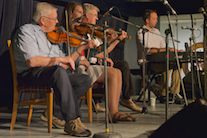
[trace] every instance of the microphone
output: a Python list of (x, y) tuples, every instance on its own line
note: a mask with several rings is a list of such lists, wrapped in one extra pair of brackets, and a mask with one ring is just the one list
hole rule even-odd
[(202, 7), (200, 8), (199, 8), (198, 12), (202, 13), (204, 17), (206, 17), (206, 13), (204, 8)]
[(196, 28), (190, 28), (185, 26), (181, 26), (182, 29), (186, 29), (193, 30), (199, 30)]
[(115, 6), (111, 7), (108, 11), (103, 14), (103, 16), (110, 15), (110, 11), (112, 11), (114, 7)]
[(109, 10), (102, 15), (99, 19), (100, 20), (107, 15), (110, 15), (110, 10), (111, 12), (114, 8), (114, 6), (112, 6)]
[(85, 17), (85, 15), (82, 15), (81, 17), (74, 19), (72, 19), (72, 24), (78, 23), (77, 22)]
[(177, 13), (175, 11), (168, 2), (167, 0), (160, 0), (166, 7), (166, 8), (171, 10), (172, 14), (177, 15)]

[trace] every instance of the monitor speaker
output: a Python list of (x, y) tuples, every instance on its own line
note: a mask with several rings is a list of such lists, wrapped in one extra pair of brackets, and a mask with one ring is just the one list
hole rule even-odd
[(190, 104), (173, 116), (169, 119), (148, 137), (151, 138), (207, 138), (207, 104), (205, 100), (201, 99), (197, 99), (196, 102)]

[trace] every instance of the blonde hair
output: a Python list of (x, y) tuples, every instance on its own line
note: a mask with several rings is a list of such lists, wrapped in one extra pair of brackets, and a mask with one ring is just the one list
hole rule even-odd
[(94, 8), (97, 12), (100, 12), (99, 8), (92, 4), (86, 3), (84, 3), (83, 6), (83, 10), (84, 14), (89, 13), (91, 13)]
[(35, 10), (33, 14), (33, 20), (36, 21), (34, 22), (39, 24), (40, 18), (44, 16), (45, 17), (46, 17), (52, 12), (55, 10), (57, 11), (58, 9), (51, 4), (50, 4), (46, 2), (41, 2), (37, 4)]

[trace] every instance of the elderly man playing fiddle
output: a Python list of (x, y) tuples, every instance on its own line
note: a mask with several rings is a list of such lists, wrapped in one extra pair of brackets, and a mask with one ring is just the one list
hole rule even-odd
[[(80, 120), (81, 114), (77, 101), (82, 95), (84, 95), (89, 88), (91, 83), (89, 76), (81, 74), (75, 73), (73, 74), (68, 68), (75, 70), (74, 62), (72, 58), (79, 55), (75, 52), (71, 57), (65, 55), (59, 45), (51, 44), (46, 37), (46, 33), (54, 30), (57, 23), (58, 23), (57, 14), (57, 8), (46, 2), (42, 2), (37, 4), (33, 15), (33, 19), (35, 23), (26, 24), (19, 28), (14, 37), (13, 42), (14, 53), (18, 76), (18, 84), (39, 85), (50, 85), (54, 90), (54, 111), (53, 124), (58, 126), (57, 122), (60, 121), (56, 117), (64, 119), (63, 123), (64, 131), (70, 135), (82, 137), (87, 137), (91, 135), (91, 132), (84, 126)], [(93, 46), (95, 42), (86, 40), (87, 44), (83, 45), (81, 50), (84, 50)]]

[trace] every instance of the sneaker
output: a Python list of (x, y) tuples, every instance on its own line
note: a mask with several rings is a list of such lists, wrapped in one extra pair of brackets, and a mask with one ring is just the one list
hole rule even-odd
[(91, 135), (91, 131), (82, 127), (82, 124), (81, 126), (79, 121), (80, 121), (77, 117), (77, 119), (72, 120), (66, 123), (65, 126), (64, 131), (70, 135), (72, 136), (83, 137), (89, 137)]
[[(95, 107), (98, 112), (105, 112), (105, 108), (101, 107), (100, 104), (101, 103), (97, 103), (96, 102)], [(95, 111), (94, 107), (93, 110)]]
[(78, 124), (85, 129), (87, 129), (87, 128), (81, 121), (79, 117), (77, 119)]
[[(54, 116), (52, 116), (52, 123), (55, 127), (63, 129), (61, 128), (64, 128), (66, 122), (64, 121), (66, 120), (61, 120)], [(47, 122), (48, 121), (47, 114), (47, 110), (45, 110), (40, 117), (40, 119)]]
[(137, 111), (142, 112), (142, 108), (138, 107), (132, 100), (133, 99), (126, 100), (122, 99), (120, 102), (121, 105), (130, 109), (133, 111)]

